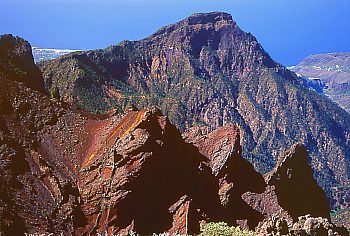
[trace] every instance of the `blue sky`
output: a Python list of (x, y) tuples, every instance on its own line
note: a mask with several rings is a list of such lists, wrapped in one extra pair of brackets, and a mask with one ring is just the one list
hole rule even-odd
[(1, 5), (0, 24), (0, 34), (9, 33), (20, 36), (26, 39), (34, 46), (49, 48), (74, 49), (88, 49), (103, 48), (126, 39), (131, 40), (142, 39), (155, 31), (162, 26), (174, 23), (196, 12), (223, 11), (230, 13), (241, 28), (255, 35), (263, 46), (275, 60), (288, 66), (293, 65), (309, 54), (344, 51), (350, 51), (350, 0), (146, 0), (0, 0)]

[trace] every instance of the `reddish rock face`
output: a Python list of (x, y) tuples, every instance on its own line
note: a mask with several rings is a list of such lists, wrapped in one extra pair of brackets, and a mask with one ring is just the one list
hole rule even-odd
[(256, 211), (242, 200), (241, 195), (246, 192), (262, 193), (265, 189), (265, 182), (261, 174), (255, 171), (252, 165), (241, 157), (241, 153), (242, 149), (240, 143), (239, 129), (233, 125), (227, 125), (210, 133), (206, 132), (204, 128), (195, 128), (188, 132), (183, 134), (185, 141), (194, 144), (207, 159), (207, 164), (211, 169), (213, 174), (217, 180), (219, 185), (219, 189), (218, 193), (222, 209), (220, 216), (223, 221), (233, 224), (237, 221), (245, 221), (244, 225), (253, 228), (257, 225), (259, 221), (263, 219), (263, 215)]
[[(289, 200), (276, 190), (283, 185), (283, 178), (277, 183), (269, 181), (272, 186), (267, 188), (263, 177), (246, 161), (240, 156), (239, 129), (233, 125), (229, 125), (210, 133), (198, 134), (194, 130), (183, 135), (155, 108), (129, 112), (124, 118), (88, 116), (76, 114), (56, 103), (62, 113), (53, 124), (47, 125), (30, 132), (30, 119), (24, 115), (17, 123), (16, 114), (11, 111), (1, 116), (4, 121), (2, 145), (2, 160), (11, 160), (1, 173), (5, 176), (1, 185), (8, 197), (2, 199), (7, 204), (2, 213), (2, 232), (61, 232), (79, 234), (89, 234), (104, 233), (114, 234), (166, 232), (183, 234), (199, 232), (202, 223), (212, 221), (225, 221), (232, 225), (239, 224), (253, 228), (267, 216), (282, 212), (287, 212), (282, 216), (287, 216), (290, 209)], [(14, 144), (14, 156), (10, 151), (9, 140), (14, 140), (13, 134), (19, 134), (21, 129), (23, 134), (23, 144)], [(48, 104), (46, 117), (50, 117), (50, 102), (42, 96), (40, 105)], [(276, 167), (270, 176), (282, 175), (284, 168)], [(296, 174), (299, 168), (304, 168), (305, 162), (301, 162), (301, 166), (292, 165)], [(29, 114), (38, 114), (37, 105), (31, 104), (34, 108)], [(61, 141), (60, 137), (68, 137), (75, 134), (74, 139)], [(27, 146), (27, 140), (34, 140), (34, 146)], [(293, 216), (299, 214), (300, 208), (292, 211)], [(312, 179), (312, 175), (305, 175), (304, 181)], [(325, 206), (320, 206), (315, 202), (314, 206), (325, 210)], [(40, 106), (41, 112), (46, 110)], [(80, 139), (82, 144), (75, 142)], [(10, 98), (11, 103), (16, 99)], [(10, 127), (10, 123), (17, 124)]]
[(264, 217), (244, 202), (240, 197), (245, 191), (264, 192), (265, 184), (263, 177), (246, 161), (240, 156), (239, 129), (233, 125), (227, 126), (206, 135), (198, 135), (193, 131), (184, 134), (185, 142), (180, 133), (158, 109), (153, 108), (130, 112), (118, 122), (112, 123), (104, 121), (110, 128), (98, 128), (102, 133), (95, 133), (99, 138), (99, 144), (88, 148), (78, 175), (79, 187), (83, 203), (82, 209), (87, 221), (86, 227), (79, 229), (79, 233), (124, 233), (133, 231), (143, 234), (150, 234), (154, 232), (189, 233), (198, 233), (202, 223), (210, 221), (225, 221), (234, 224), (238, 220), (246, 220), (249, 227), (254, 227)]
[(189, 231), (191, 227), (200, 228), (193, 225), (189, 226), (187, 221), (189, 217), (183, 218), (183, 214), (189, 215), (194, 210), (193, 206), (197, 206), (208, 218), (215, 217), (219, 202), (219, 198), (217, 194), (217, 182), (210, 172), (209, 168), (201, 164), (206, 159), (193, 146), (185, 143), (182, 139), (180, 133), (155, 107), (129, 113), (105, 135), (105, 140), (100, 141), (103, 145), (93, 151), (83, 163), (79, 176), (79, 186), (84, 203), (83, 210), (89, 222), (82, 232), (103, 232), (118, 233), (132, 230), (142, 234), (150, 234), (154, 232), (163, 232), (168, 230), (179, 232)]

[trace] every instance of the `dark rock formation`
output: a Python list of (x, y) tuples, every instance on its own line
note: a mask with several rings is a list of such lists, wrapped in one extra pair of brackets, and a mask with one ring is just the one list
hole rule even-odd
[(312, 170), (308, 163), (308, 155), (305, 147), (300, 144), (294, 144), (284, 155), (280, 157), (275, 167), (270, 172), (265, 175), (265, 180), (268, 185), (263, 193), (254, 193), (248, 192), (243, 194), (242, 198), (254, 209), (261, 213), (268, 219), (277, 216), (290, 224), (298, 220), (299, 217), (308, 214), (315, 216), (323, 217), (329, 219), (330, 215), (329, 204), (325, 193), (317, 184), (312, 174)]
[[(185, 144), (178, 130), (156, 109), (146, 109), (129, 113), (105, 136), (106, 140), (102, 141), (103, 145), (89, 153), (80, 170), (79, 183), (85, 205), (83, 210), (89, 221), (85, 232), (105, 232), (118, 233), (132, 231), (144, 234), (151, 234), (155, 232), (163, 232), (171, 229), (172, 232), (187, 232), (199, 231), (199, 222), (194, 219), (202, 217), (199, 212), (207, 219), (215, 219), (219, 213), (220, 206), (217, 183), (209, 168), (200, 163), (206, 159), (192, 146)], [(186, 218), (181, 218), (181, 212), (191, 215)]]
[(130, 103), (141, 109), (153, 105), (158, 105), (164, 114), (183, 131), (195, 125), (205, 124), (212, 130), (230, 123), (238, 124), (242, 132), (243, 156), (253, 163), (260, 172), (267, 172), (274, 166), (278, 156), (297, 142), (302, 142), (309, 148), (311, 164), (315, 171), (315, 176), (322, 188), (326, 190), (334, 207), (347, 206), (346, 200), (335, 195), (345, 196), (350, 182), (350, 115), (335, 105), (327, 98), (302, 86), (302, 81), (296, 75), (272, 60), (253, 35), (242, 31), (229, 14), (217, 12), (203, 14), (195, 14), (175, 24), (166, 26), (147, 38), (139, 41), (125, 41), (117, 45), (101, 50), (74, 53), (39, 64), (45, 79), (46, 88), (51, 91), (58, 89), (61, 98), (65, 101), (85, 110), (104, 113), (113, 108), (121, 114)]
[(280, 159), (274, 169), (269, 173), (265, 177), (268, 184), (275, 187), (275, 191), (280, 205), (296, 220), (299, 216), (309, 214), (313, 216), (321, 216), (329, 219), (329, 212), (330, 212), (328, 200), (324, 192), (317, 184), (317, 183), (313, 178), (312, 168), (308, 165), (308, 157), (306, 149), (302, 144), (295, 144), (287, 152), (282, 159)]
[(23, 82), (26, 86), (42, 92), (44, 91), (44, 81), (41, 73), (39, 69), (34, 64), (32, 52), (30, 44), (26, 41), (21, 38), (10, 35), (2, 35), (0, 38), (0, 79), (5, 78), (18, 81)]

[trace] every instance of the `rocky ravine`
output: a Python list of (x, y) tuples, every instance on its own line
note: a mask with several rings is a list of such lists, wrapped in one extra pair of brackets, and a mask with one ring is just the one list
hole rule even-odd
[(349, 206), (350, 162), (350, 115), (327, 98), (305, 88), (302, 81), (295, 74), (273, 60), (252, 35), (241, 30), (229, 14), (216, 12), (204, 14), (195, 14), (175, 24), (164, 27), (147, 38), (139, 41), (126, 41), (106, 49), (68, 54), (57, 59), (39, 64), (44, 77), (46, 88), (64, 101), (85, 110), (104, 113), (113, 108), (120, 114), (129, 106), (134, 105), (140, 109), (154, 105), (158, 105), (164, 114), (183, 131), (195, 125), (207, 126), (212, 130), (230, 123), (238, 124), (242, 133), (243, 156), (251, 162), (261, 172), (268, 172), (275, 164), (275, 160), (296, 142), (304, 143), (309, 150), (311, 162), (317, 181), (327, 193), (333, 208), (344, 208)]
[[(316, 230), (325, 230), (336, 235), (348, 235), (344, 228), (338, 228), (329, 222), (329, 208), (326, 196), (313, 178), (305, 147), (299, 144), (295, 145), (280, 159), (274, 169), (264, 177), (255, 170), (252, 165), (241, 156), (240, 129), (234, 125), (227, 125), (212, 132), (201, 128), (196, 128), (183, 134), (156, 108), (129, 111), (125, 116), (121, 117), (112, 113), (104, 115), (95, 115), (79, 111), (56, 99), (51, 99), (41, 91), (39, 86), (34, 89), (27, 86), (36, 80), (40, 86), (41, 77), (33, 77), (31, 72), (37, 70), (30, 55), (30, 45), (24, 40), (7, 35), (0, 38), (0, 47), (10, 44), (14, 51), (8, 49), (9, 59), (20, 47), (21, 51), (16, 57), (21, 63), (10, 65), (17, 71), (21, 71), (21, 64), (29, 65), (24, 76), (8, 76), (6, 71), (1, 71), (0, 81), (3, 86), (0, 92), (0, 231), (0, 235), (22, 235), (26, 233), (48, 233), (68, 235), (94, 235), (98, 233), (121, 234), (136, 232), (142, 235), (163, 232), (185, 234), (198, 232), (203, 224), (210, 221), (224, 221), (231, 225), (239, 224), (260, 231), (270, 233), (281, 228), (274, 226), (276, 216), (290, 224), (294, 223), (292, 230), (299, 230), (310, 235)], [(304, 218), (315, 223), (305, 228), (297, 218), (306, 214), (312, 214)]]

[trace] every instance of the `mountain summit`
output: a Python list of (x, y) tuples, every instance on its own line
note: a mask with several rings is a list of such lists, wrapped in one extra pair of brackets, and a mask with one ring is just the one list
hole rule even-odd
[(284, 151), (297, 142), (304, 143), (310, 153), (310, 160), (319, 184), (325, 189), (332, 204), (336, 208), (348, 206), (350, 179), (350, 115), (344, 111), (329, 99), (304, 87), (301, 80), (292, 72), (273, 60), (258, 42), (254, 36), (241, 30), (228, 13), (213, 12), (215, 13), (195, 14), (175, 24), (164, 27), (150, 36), (140, 41), (124, 41), (117, 45), (101, 50), (72, 53), (53, 60), (39, 63), (45, 81), (46, 89), (59, 95), (62, 100), (73, 105), (82, 110), (100, 113), (105, 113), (111, 110), (121, 113), (128, 107), (136, 107), (140, 108), (158, 105), (164, 114), (183, 131), (193, 126), (204, 126), (211, 130), (235, 122), (240, 128), (242, 135), (241, 142), (244, 147), (243, 156), (252, 162), (256, 168), (262, 172), (270, 170)]
[[(241, 30), (229, 14), (220, 12), (214, 12), (210, 13), (205, 13), (195, 14), (175, 24), (162, 28), (144, 41), (154, 42), (154, 40), (158, 40), (162, 41), (162, 46), (169, 46), (171, 51), (179, 49), (180, 44), (185, 51), (195, 58), (200, 60), (207, 55), (204, 54), (212, 51), (221, 51), (222, 53), (216, 55), (219, 60), (216, 64), (219, 69), (223, 70), (227, 73), (246, 73), (252, 70), (254, 66), (264, 66), (268, 68), (273, 68), (278, 66), (263, 49), (254, 36)], [(195, 75), (202, 76), (200, 72), (205, 73), (205, 67)], [(227, 59), (234, 60), (234, 64), (224, 62), (233, 62)], [(246, 54), (244, 59), (239, 57)], [(243, 62), (250, 62), (250, 64), (243, 64)]]

